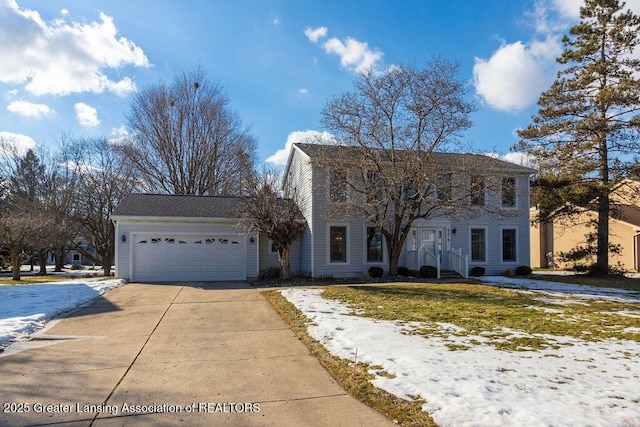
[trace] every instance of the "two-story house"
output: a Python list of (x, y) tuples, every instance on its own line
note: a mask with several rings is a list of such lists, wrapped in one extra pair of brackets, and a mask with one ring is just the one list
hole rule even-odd
[[(279, 264), (272, 243), (262, 236), (243, 233), (238, 226), (242, 199), (225, 197), (179, 196), (133, 194), (124, 199), (112, 217), (116, 226), (116, 276), (133, 281), (226, 280), (243, 280), (257, 277), (261, 269)], [(463, 187), (474, 189), (465, 200), (466, 205), (454, 215), (440, 214), (416, 220), (410, 229), (399, 259), (399, 265), (416, 270), (422, 265), (432, 265), (440, 269), (455, 269), (465, 276), (473, 266), (483, 266), (488, 274), (497, 274), (529, 263), (529, 177), (535, 170), (485, 156), (469, 154), (438, 153), (433, 159), (439, 164), (447, 165), (451, 180), (457, 180), (455, 165), (481, 162), (484, 175), (480, 186), (468, 181)], [(312, 144), (293, 144), (284, 173), (284, 185), (295, 188), (296, 202), (307, 223), (305, 232), (294, 244), (291, 251), (291, 268), (293, 273), (303, 273), (313, 276), (360, 277), (372, 266), (380, 266), (388, 273), (388, 251), (380, 229), (356, 212), (337, 212), (331, 207), (350, 195), (339, 184), (340, 175), (349, 171), (334, 171), (331, 165), (348, 159), (353, 148)]]

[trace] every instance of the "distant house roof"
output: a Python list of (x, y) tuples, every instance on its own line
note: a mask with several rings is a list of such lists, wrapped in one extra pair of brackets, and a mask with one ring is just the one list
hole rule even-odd
[[(534, 169), (481, 154), (459, 153), (434, 152), (429, 154), (429, 160), (444, 167), (454, 167), (466, 163), (482, 161), (487, 168), (503, 170), (517, 173), (532, 174), (537, 171)], [(358, 147), (322, 144), (296, 143), (294, 144), (312, 159), (316, 158), (341, 160), (353, 158), (361, 148)], [(407, 151), (408, 155), (413, 155), (413, 152)]]
[(180, 195), (140, 194), (128, 194), (121, 201), (113, 212), (112, 217), (123, 216), (181, 217), (204, 218), (238, 218), (243, 209), (243, 204), (248, 199), (240, 197), (206, 196)]
[(640, 207), (636, 206), (628, 205), (618, 205), (612, 208), (612, 217), (619, 220), (624, 221), (635, 226), (640, 227)]

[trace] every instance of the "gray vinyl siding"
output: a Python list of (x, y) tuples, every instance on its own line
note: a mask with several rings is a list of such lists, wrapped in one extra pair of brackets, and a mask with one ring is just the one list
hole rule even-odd
[[(270, 249), (270, 239), (265, 236), (261, 236), (259, 240), (259, 253), (260, 265), (259, 270), (271, 267), (280, 267), (277, 253), (271, 253)], [(301, 240), (297, 239), (292, 245), (290, 252), (290, 266), (292, 274), (297, 274), (301, 272)]]
[[(313, 185), (313, 170), (308, 157), (294, 146), (290, 166), (288, 170), (287, 183), (293, 188), (296, 198), (296, 202), (307, 223), (304, 233), (297, 241), (297, 273), (313, 274), (312, 259), (312, 250), (314, 237), (313, 216), (313, 196), (314, 192)], [(293, 256), (292, 257), (292, 270), (294, 269)]]

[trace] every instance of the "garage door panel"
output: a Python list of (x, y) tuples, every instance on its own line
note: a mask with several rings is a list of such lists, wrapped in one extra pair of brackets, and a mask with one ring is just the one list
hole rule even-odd
[(197, 236), (161, 233), (152, 234), (138, 234), (134, 240), (133, 257), (133, 280), (144, 281), (224, 280), (245, 280), (245, 248), (244, 239), (236, 235), (216, 234), (211, 233)]

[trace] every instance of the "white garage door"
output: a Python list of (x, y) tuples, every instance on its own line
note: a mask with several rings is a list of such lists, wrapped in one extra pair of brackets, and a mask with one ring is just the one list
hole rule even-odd
[(244, 263), (244, 239), (236, 235), (210, 234), (197, 236), (159, 233), (153, 234), (135, 234), (133, 245), (133, 269), (132, 280), (149, 282), (166, 281), (201, 281), (244, 280), (246, 277)]

